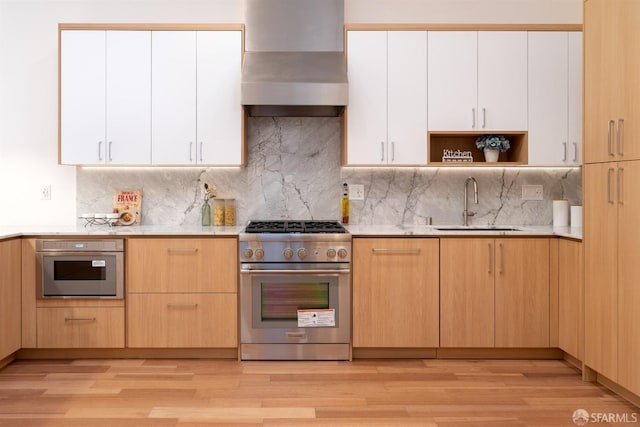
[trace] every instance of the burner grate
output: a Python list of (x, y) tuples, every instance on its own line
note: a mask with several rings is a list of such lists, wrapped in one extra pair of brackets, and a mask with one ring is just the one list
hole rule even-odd
[(311, 220), (307, 221), (286, 221), (250, 221), (245, 230), (246, 233), (309, 233), (313, 234), (320, 233), (346, 233), (346, 231), (340, 223), (336, 221)]

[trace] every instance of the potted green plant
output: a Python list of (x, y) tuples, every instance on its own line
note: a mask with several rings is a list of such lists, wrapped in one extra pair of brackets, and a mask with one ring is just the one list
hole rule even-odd
[(476, 145), (478, 149), (482, 149), (484, 152), (486, 162), (496, 162), (498, 158), (500, 152), (506, 152), (510, 147), (509, 140), (504, 137), (504, 135), (498, 135), (488, 134), (486, 135), (481, 135), (476, 138)]

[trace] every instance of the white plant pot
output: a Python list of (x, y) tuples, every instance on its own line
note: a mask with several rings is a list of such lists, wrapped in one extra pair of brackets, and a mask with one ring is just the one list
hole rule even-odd
[(484, 148), (484, 153), (485, 161), (488, 162), (497, 162), (498, 160), (499, 154), (499, 150)]

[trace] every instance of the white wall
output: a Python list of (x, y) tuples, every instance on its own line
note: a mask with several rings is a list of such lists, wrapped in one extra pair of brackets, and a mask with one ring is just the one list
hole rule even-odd
[[(74, 167), (57, 165), (57, 24), (64, 22), (171, 22), (237, 23), (243, 20), (243, 0), (0, 0), (0, 225), (23, 225), (74, 224), (76, 212), (76, 171)], [(582, 0), (345, 0), (345, 22), (350, 23), (362, 22), (505, 23), (580, 23), (582, 19)], [(52, 185), (52, 201), (40, 201), (40, 187), (47, 184)]]

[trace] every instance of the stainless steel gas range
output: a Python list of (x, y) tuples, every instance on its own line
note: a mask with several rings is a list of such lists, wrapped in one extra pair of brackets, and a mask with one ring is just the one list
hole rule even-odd
[(336, 221), (251, 221), (239, 236), (240, 264), (240, 291), (241, 333), (240, 356), (242, 360), (350, 360), (351, 324), (351, 235)]

